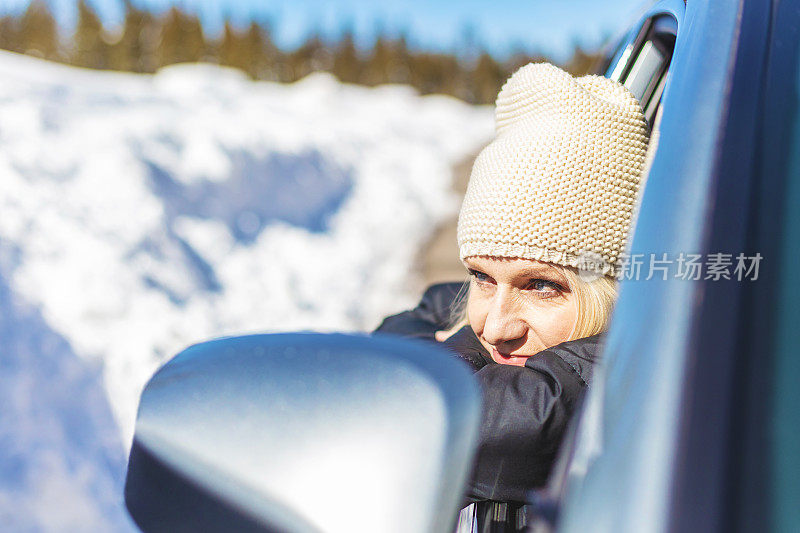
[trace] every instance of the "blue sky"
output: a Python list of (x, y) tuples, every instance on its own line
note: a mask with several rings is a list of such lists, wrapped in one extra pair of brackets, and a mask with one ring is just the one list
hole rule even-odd
[[(542, 51), (557, 59), (566, 58), (576, 42), (588, 47), (596, 47), (607, 37), (616, 35), (643, 11), (653, 1), (643, 0), (511, 0), (507, 1), (449, 0), (382, 0), (205, 0), (134, 0), (134, 4), (158, 11), (175, 4), (200, 15), (207, 28), (213, 32), (220, 28), (225, 15), (240, 23), (253, 18), (271, 21), (275, 39), (284, 47), (293, 47), (315, 29), (334, 37), (346, 26), (352, 27), (361, 42), (369, 41), (379, 22), (389, 34), (405, 31), (417, 46), (440, 50), (452, 50), (462, 42), (466, 27), (471, 27), (477, 39), (495, 53), (505, 54), (518, 45), (529, 51)], [(122, 20), (123, 0), (89, 0), (107, 24), (117, 24)], [(73, 23), (76, 0), (49, 0), (60, 21), (67, 25)], [(23, 10), (29, 0), (0, 0), (0, 10), (7, 12)]]

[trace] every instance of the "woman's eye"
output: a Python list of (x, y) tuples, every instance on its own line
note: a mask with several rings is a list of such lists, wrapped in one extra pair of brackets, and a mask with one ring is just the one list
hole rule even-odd
[(469, 273), (476, 281), (480, 282), (484, 282), (488, 281), (489, 277), (485, 274), (479, 271), (475, 270), (469, 269)]
[(547, 293), (554, 293), (562, 291), (562, 287), (556, 283), (551, 281), (540, 279), (536, 279), (531, 282), (529, 286), (530, 289), (538, 292)]

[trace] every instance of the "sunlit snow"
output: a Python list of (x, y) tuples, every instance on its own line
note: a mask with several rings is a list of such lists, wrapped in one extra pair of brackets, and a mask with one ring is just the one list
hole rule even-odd
[(121, 487), (140, 389), (158, 366), (187, 345), (216, 336), (258, 331), (315, 330), (365, 330), (376, 326), (382, 316), (408, 307), (417, 280), (413, 260), (436, 225), (458, 209), (458, 200), (450, 190), (452, 166), (474, 152), (492, 136), (492, 113), (443, 96), (421, 97), (407, 86), (385, 86), (372, 89), (341, 84), (329, 75), (317, 74), (290, 85), (250, 81), (235, 71), (206, 65), (177, 65), (152, 76), (97, 72), (61, 66), (9, 53), (0, 53), (0, 318), (0, 522), (14, 530), (110, 531), (131, 528), (121, 504)]

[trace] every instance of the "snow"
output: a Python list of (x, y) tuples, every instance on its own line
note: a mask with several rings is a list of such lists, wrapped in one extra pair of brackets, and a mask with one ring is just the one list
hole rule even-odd
[(290, 85), (250, 81), (235, 71), (207, 65), (176, 65), (151, 76), (81, 70), (0, 52), (0, 295), (0, 398), (3, 408), (0, 430), (0, 522), (11, 531), (126, 531), (133, 528), (122, 506), (121, 488), (139, 393), (157, 367), (188, 344), (223, 335), (283, 330), (368, 330), (384, 316), (414, 304), (410, 297), (418, 283), (413, 259), (436, 225), (458, 210), (458, 200), (450, 190), (451, 167), (480, 148), (492, 135), (492, 110), (441, 96), (422, 97), (403, 85), (366, 88), (342, 84), (329, 75), (316, 74)]

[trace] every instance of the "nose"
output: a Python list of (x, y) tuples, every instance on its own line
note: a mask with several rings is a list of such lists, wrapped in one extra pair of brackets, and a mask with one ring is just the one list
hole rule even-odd
[(492, 297), (484, 326), (482, 335), (487, 342), (498, 347), (504, 343), (516, 340), (524, 336), (527, 328), (520, 312), (520, 302), (516, 301), (513, 293), (507, 288), (499, 287)]

